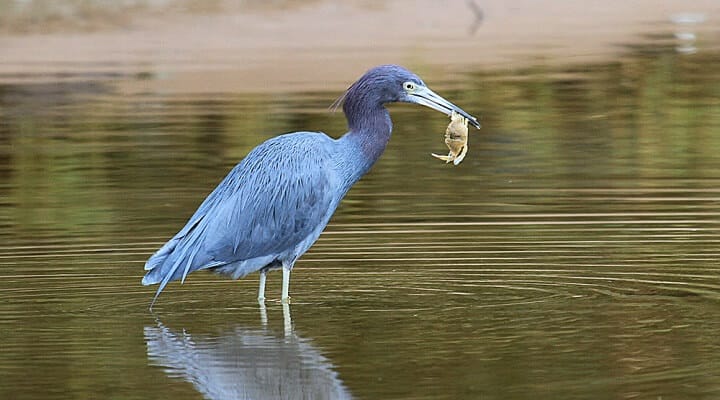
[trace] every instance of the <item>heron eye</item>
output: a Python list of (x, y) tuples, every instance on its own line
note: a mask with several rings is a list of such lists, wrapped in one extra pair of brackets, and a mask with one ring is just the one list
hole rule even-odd
[(416, 88), (415, 84), (412, 82), (405, 82), (403, 85), (405, 90), (408, 91), (414, 91)]

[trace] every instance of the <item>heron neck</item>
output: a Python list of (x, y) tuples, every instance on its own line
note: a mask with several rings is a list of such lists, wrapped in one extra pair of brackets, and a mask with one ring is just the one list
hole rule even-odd
[(343, 138), (349, 145), (349, 149), (354, 153), (354, 157), (362, 166), (359, 171), (358, 179), (370, 169), (380, 157), (385, 150), (392, 131), (392, 121), (388, 112), (383, 106), (379, 106), (376, 110), (370, 111), (366, 110), (362, 119), (357, 121), (351, 121), (348, 117), (348, 123), (350, 130)]
[(375, 109), (364, 109), (361, 118), (357, 118), (353, 119), (348, 116), (348, 123), (350, 130), (344, 137), (358, 152), (362, 157), (366, 167), (363, 171), (363, 175), (377, 161), (384, 151), (390, 138), (392, 130), (392, 122), (388, 111), (384, 106), (378, 105)]

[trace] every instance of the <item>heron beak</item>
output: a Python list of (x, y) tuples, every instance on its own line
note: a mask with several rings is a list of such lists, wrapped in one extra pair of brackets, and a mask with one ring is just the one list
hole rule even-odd
[(479, 129), (481, 126), (476, 117), (469, 114), (457, 106), (453, 104), (426, 87), (419, 87), (413, 92), (408, 94), (409, 102), (426, 106), (450, 116), (453, 111), (461, 115), (468, 120), (469, 123)]

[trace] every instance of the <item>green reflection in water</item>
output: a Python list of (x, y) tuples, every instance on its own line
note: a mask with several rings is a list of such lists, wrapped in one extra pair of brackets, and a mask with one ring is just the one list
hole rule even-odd
[[(469, 156), (456, 168), (434, 160), (428, 153), (443, 149), (442, 137), (447, 120), (433, 111), (405, 105), (391, 106), (396, 130), (385, 155), (369, 175), (352, 190), (316, 246), (298, 263), (293, 281), (295, 330), (327, 358), (350, 393), (360, 398), (675, 398), (711, 398), (719, 392), (718, 283), (720, 172), (720, 54), (708, 52), (682, 57), (662, 47), (635, 49), (619, 62), (581, 66), (469, 73), (460, 81), (429, 83), (446, 98), (481, 116), (484, 128), (471, 136)], [(149, 367), (142, 330), (157, 324), (146, 311), (152, 289), (140, 287), (141, 265), (148, 255), (178, 228), (230, 168), (256, 144), (276, 134), (297, 129), (323, 130), (336, 137), (346, 129), (342, 115), (324, 112), (337, 93), (176, 97), (150, 94), (129, 98), (116, 96), (108, 85), (92, 83), (7, 86), (0, 88), (0, 238), (0, 327), (5, 331), (0, 359), (0, 398), (118, 397), (123, 398), (198, 398), (192, 386), (169, 378), (161, 369)], [(218, 338), (235, 327), (258, 328), (254, 277), (234, 283), (199, 273), (182, 286), (172, 285), (158, 307), (172, 329)], [(278, 309), (270, 307), (270, 329), (281, 332)], [(279, 288), (278, 277), (271, 276), (268, 291)]]

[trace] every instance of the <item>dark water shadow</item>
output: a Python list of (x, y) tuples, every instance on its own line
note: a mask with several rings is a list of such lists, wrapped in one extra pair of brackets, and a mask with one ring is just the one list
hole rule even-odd
[(185, 329), (171, 329), (158, 320), (156, 326), (145, 326), (144, 331), (149, 364), (164, 367), (168, 377), (182, 379), (190, 383), (207, 399), (351, 399), (352, 396), (339, 377), (332, 362), (322, 355), (309, 339), (299, 337), (293, 331), (289, 305), (283, 305), (284, 331), (281, 336), (269, 330), (266, 326), (267, 317), (264, 305), (260, 308), (262, 328), (249, 328), (238, 325), (217, 335), (193, 335)]

